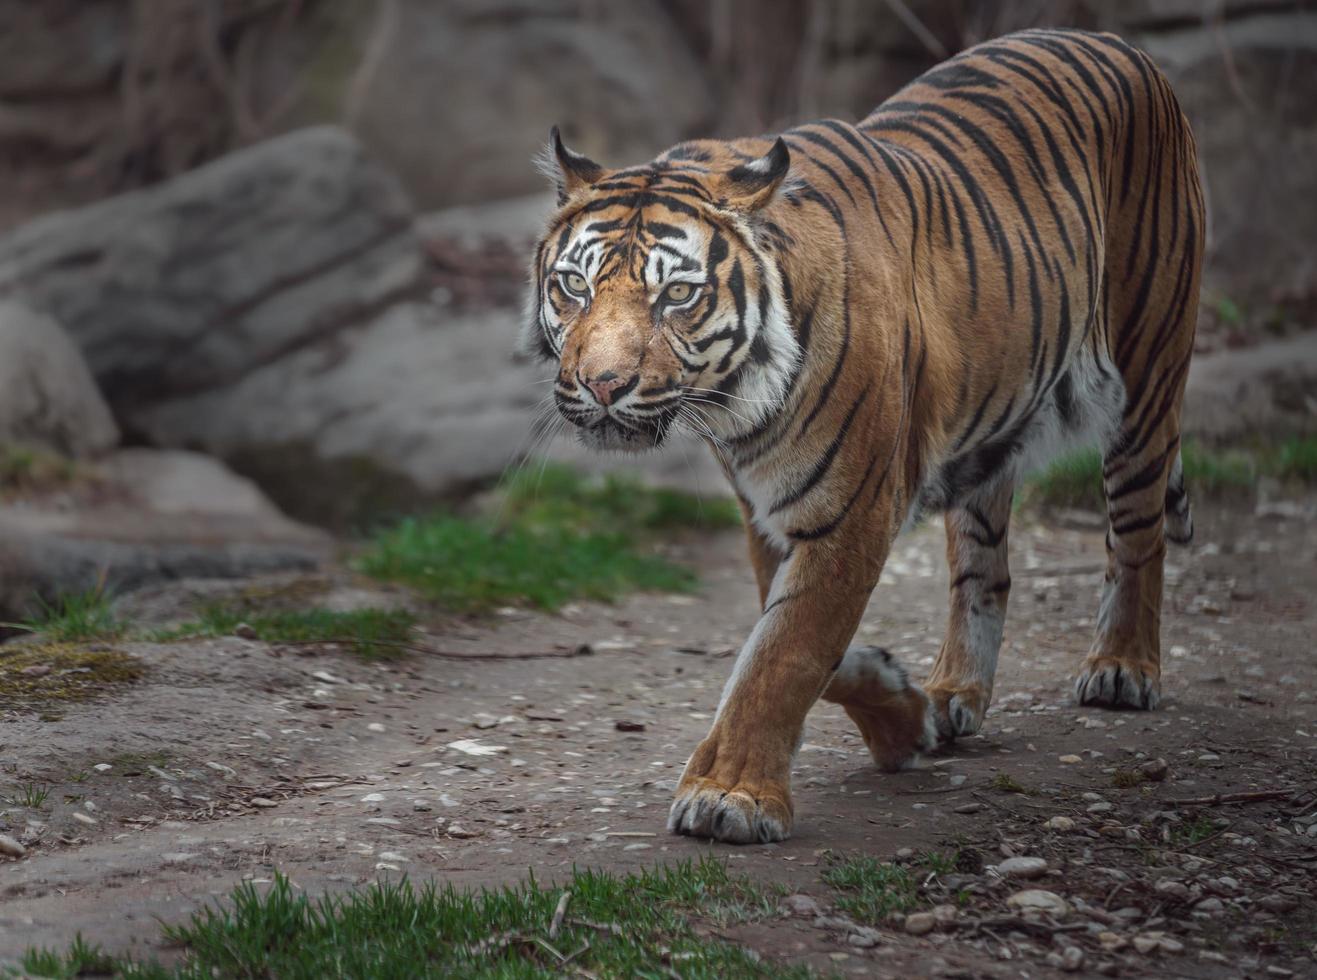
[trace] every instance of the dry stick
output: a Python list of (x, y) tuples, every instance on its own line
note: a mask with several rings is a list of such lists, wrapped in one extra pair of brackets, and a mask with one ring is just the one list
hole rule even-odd
[(272, 644), (276, 646), (316, 646), (334, 644), (346, 646), (380, 646), (423, 654), (443, 659), (466, 660), (521, 660), (582, 657), (594, 655), (593, 649), (586, 643), (571, 650), (527, 652), (523, 653), (475, 652), (471, 653), (440, 650), (417, 644), (379, 639), (361, 640), (348, 637), (322, 637), (317, 639), (278, 641)]
[(1182, 799), (1169, 799), (1156, 801), (1160, 804), (1171, 807), (1188, 806), (1205, 806), (1238, 803), (1244, 803), (1291, 798), (1298, 796), (1298, 791), (1289, 789), (1285, 790), (1273, 790), (1220, 794), (1214, 796)]
[(552, 917), (548, 932), (548, 935), (551, 940), (556, 940), (562, 925), (566, 910), (571, 897), (571, 892), (565, 889), (560, 897)]
[(623, 935), (623, 930), (615, 923), (601, 923), (590, 920), (577, 918), (568, 920), (571, 924), (609, 933), (610, 935), (617, 936)]

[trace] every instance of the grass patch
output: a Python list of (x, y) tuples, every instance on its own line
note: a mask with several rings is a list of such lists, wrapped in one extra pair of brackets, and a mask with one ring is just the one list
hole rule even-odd
[(916, 878), (909, 868), (869, 856), (857, 856), (838, 860), (823, 872), (823, 881), (840, 893), (835, 902), (836, 906), (860, 922), (875, 925), (882, 924), (891, 914), (908, 912), (919, 904), (918, 888)]
[(1117, 788), (1133, 788), (1142, 785), (1146, 780), (1144, 774), (1134, 769), (1126, 769), (1118, 768), (1112, 774), (1112, 784)]
[(61, 643), (102, 641), (116, 639), (123, 631), (122, 626), (115, 618), (110, 601), (102, 588), (98, 587), (79, 593), (66, 594), (49, 603), (37, 596), (38, 611), (36, 615), (17, 623), (5, 625), (40, 634), (50, 641)]
[(10, 795), (2, 798), (7, 804), (32, 809), (38, 809), (44, 805), (50, 794), (50, 784), (31, 782), (20, 783)]
[(54, 701), (71, 702), (84, 701), (106, 693), (107, 687), (137, 681), (147, 670), (138, 659), (120, 651), (106, 648), (92, 649), (72, 644), (52, 643), (6, 646), (0, 654), (0, 707), (26, 707)]
[(988, 782), (988, 787), (999, 792), (1031, 795), (1030, 790), (1011, 776), (1004, 773), (999, 773)]
[(250, 608), (214, 604), (203, 607), (197, 620), (166, 630), (157, 631), (148, 637), (154, 642), (171, 642), (193, 638), (233, 636), (240, 625), (250, 626), (258, 640), (273, 644), (341, 643), (355, 654), (366, 659), (387, 659), (399, 657), (404, 651), (400, 646), (411, 637), (416, 617), (405, 610), (365, 609), (346, 611), (318, 609), (260, 611)]
[(494, 513), (471, 518), (443, 514), (407, 521), (376, 535), (357, 564), (367, 575), (412, 586), (432, 601), (458, 611), (485, 611), (500, 605), (521, 602), (550, 611), (577, 597), (610, 601), (631, 590), (690, 591), (697, 585), (694, 573), (652, 552), (652, 543), (663, 534), (679, 528), (715, 529), (738, 525), (740, 512), (729, 501), (704, 501), (670, 490), (647, 488), (632, 479), (614, 476), (595, 482), (562, 467), (546, 467), (541, 474), (529, 466), (507, 480)]
[(1187, 845), (1196, 844), (1216, 833), (1219, 829), (1211, 818), (1207, 816), (1198, 816), (1194, 820), (1170, 825), (1170, 835), (1172, 842), (1178, 845)]
[(375, 977), (547, 978), (575, 974), (613, 977), (752, 978), (808, 978), (808, 969), (763, 962), (738, 946), (696, 933), (691, 920), (727, 903), (743, 902), (758, 891), (748, 881), (730, 876), (722, 862), (706, 860), (624, 876), (577, 870), (565, 887), (572, 893), (560, 933), (552, 940), (547, 933), (563, 889), (538, 884), (533, 877), (522, 885), (474, 893), (407, 883), (377, 883), (359, 891), (312, 900), (297, 892), (281, 874), (268, 887), (242, 883), (222, 906), (199, 911), (186, 925), (164, 928), (165, 938), (185, 951), (181, 962), (168, 966), (111, 958), (79, 941), (65, 953), (33, 949), (21, 962), (22, 970), (44, 977), (72, 977), (92, 966), (127, 978), (278, 977), (282, 980), (316, 980), (328, 976)]
[(18, 496), (61, 488), (76, 482), (84, 476), (76, 462), (61, 456), (27, 447), (3, 443), (0, 447), (0, 498)]
[[(1262, 477), (1273, 478), (1285, 484), (1309, 486), (1317, 485), (1317, 437), (1293, 437), (1278, 443), (1248, 447), (1207, 447), (1189, 439), (1182, 445), (1182, 457), (1186, 486), (1190, 495), (1219, 496), (1250, 493)], [(1097, 510), (1105, 509), (1102, 487), (1102, 456), (1097, 450), (1084, 450), (1061, 457), (1040, 472), (1027, 478), (1020, 492), (1020, 501), (1025, 504)]]

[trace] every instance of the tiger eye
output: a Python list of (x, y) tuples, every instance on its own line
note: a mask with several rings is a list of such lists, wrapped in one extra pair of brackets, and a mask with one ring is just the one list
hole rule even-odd
[(666, 288), (665, 294), (665, 298), (668, 302), (675, 303), (680, 303), (685, 301), (690, 298), (693, 288), (690, 283), (675, 283)]
[(562, 278), (567, 291), (575, 295), (582, 296), (588, 293), (588, 284), (584, 277), (575, 273), (568, 273)]

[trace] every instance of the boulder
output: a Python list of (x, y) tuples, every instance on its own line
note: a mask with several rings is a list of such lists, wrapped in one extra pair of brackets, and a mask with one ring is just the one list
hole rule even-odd
[(0, 239), (0, 296), (17, 297), (36, 310), (56, 316), (80, 347), (115, 412), (163, 397), (222, 386), (305, 342), (330, 336), (421, 285), (424, 253), (413, 231), (410, 202), (395, 178), (371, 162), (354, 138), (334, 127), (317, 127), (292, 133), (235, 153), (148, 190), (128, 193), (91, 206), (44, 216)]
[(192, 452), (125, 449), (75, 471), (67, 485), (32, 498), (0, 502), (0, 621), (12, 621), (33, 613), (37, 597), (49, 602), (59, 595), (85, 591), (103, 585), (114, 593), (185, 577), (230, 578), (277, 570), (313, 568), (332, 555), (332, 543), (326, 535), (285, 518), (250, 481), (237, 476), (216, 461)]
[(543, 182), (530, 163), (556, 122), (578, 149), (614, 166), (639, 162), (681, 139), (707, 133), (717, 111), (699, 62), (676, 30), (664, 5), (654, 0), (583, 6), (573, 0), (462, 0), (438, 5), (428, 0), (399, 0), (381, 5), (361, 66), (355, 66), (348, 111), (354, 130), (397, 172), (421, 205), (432, 207), (513, 196), (541, 190)]
[(71, 342), (54, 318), (36, 313), (19, 303), (0, 300), (0, 446), (11, 444), (35, 447), (78, 458), (106, 451), (118, 443), (119, 431), (77, 347)]
[(1307, 331), (1282, 341), (1241, 349), (1228, 349), (1208, 354), (1196, 354), (1192, 360), (1185, 394), (1182, 429), (1185, 435), (1217, 443), (1247, 441), (1295, 433), (1317, 434), (1317, 332)]

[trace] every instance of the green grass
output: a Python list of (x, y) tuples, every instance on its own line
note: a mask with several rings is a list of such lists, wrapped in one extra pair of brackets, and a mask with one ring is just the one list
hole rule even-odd
[(368, 659), (387, 659), (400, 657), (416, 623), (416, 617), (405, 610), (372, 608), (346, 611), (333, 611), (321, 608), (262, 611), (252, 608), (214, 604), (202, 608), (198, 620), (150, 634), (148, 638), (155, 642), (172, 642), (188, 638), (232, 636), (240, 624), (251, 626), (259, 640), (273, 644), (342, 643), (358, 656)]
[(1179, 845), (1196, 844), (1215, 834), (1219, 829), (1210, 817), (1200, 816), (1193, 820), (1171, 825), (1170, 834), (1172, 841)]
[(50, 794), (50, 785), (33, 782), (26, 782), (18, 785), (11, 796), (3, 797), (4, 801), (11, 805), (34, 809), (38, 809), (44, 805)]
[(1006, 773), (999, 773), (989, 781), (989, 787), (999, 792), (1029, 795), (1030, 791), (1016, 779)]
[(724, 863), (708, 859), (624, 876), (576, 870), (565, 887), (571, 894), (560, 933), (551, 940), (548, 930), (563, 889), (537, 883), (533, 877), (519, 886), (476, 892), (399, 883), (377, 883), (355, 892), (309, 900), (278, 874), (271, 886), (240, 885), (222, 906), (205, 908), (184, 925), (164, 928), (164, 939), (184, 951), (181, 961), (169, 966), (111, 958), (78, 940), (66, 953), (34, 949), (20, 962), (23, 970), (40, 977), (72, 977), (91, 970), (141, 980), (224, 977), (277, 977), (281, 980), (319, 980), (324, 977), (417, 978), (549, 978), (558, 976), (724, 978), (808, 978), (808, 969), (770, 963), (724, 940), (698, 935), (692, 921), (729, 904), (754, 904), (755, 887), (744, 879), (731, 877)]
[(102, 588), (98, 587), (84, 592), (68, 594), (58, 597), (52, 604), (37, 596), (38, 613), (34, 616), (14, 624), (4, 624), (42, 635), (47, 640), (57, 643), (84, 642), (111, 640), (121, 635), (123, 629), (114, 616), (109, 599)]
[(409, 520), (376, 535), (357, 563), (360, 570), (375, 578), (407, 584), (444, 607), (460, 611), (486, 611), (501, 604), (524, 603), (550, 611), (577, 597), (610, 601), (631, 590), (690, 591), (697, 585), (694, 573), (652, 552), (654, 543), (677, 528), (715, 529), (737, 526), (740, 514), (730, 501), (702, 501), (674, 491), (648, 488), (621, 476), (592, 481), (562, 467), (526, 468), (506, 481), (494, 513), (470, 518), (444, 514)]
[[(1250, 493), (1261, 477), (1270, 477), (1286, 484), (1317, 485), (1317, 437), (1293, 437), (1277, 443), (1247, 447), (1208, 447), (1188, 439), (1181, 448), (1186, 486), (1190, 495), (1219, 496)], [(1060, 458), (1042, 471), (1027, 478), (1020, 494), (1022, 503), (1097, 510), (1104, 509), (1102, 486), (1102, 456), (1097, 450), (1084, 450)]]
[(823, 872), (823, 881), (840, 892), (835, 903), (838, 908), (862, 923), (880, 925), (893, 913), (905, 913), (919, 905), (918, 889), (915, 875), (909, 868), (869, 856), (855, 856), (838, 860)]
[(0, 443), (0, 497), (65, 486), (78, 480), (81, 475), (77, 462), (56, 455), (27, 447)]

